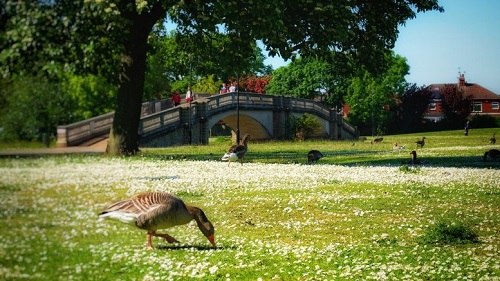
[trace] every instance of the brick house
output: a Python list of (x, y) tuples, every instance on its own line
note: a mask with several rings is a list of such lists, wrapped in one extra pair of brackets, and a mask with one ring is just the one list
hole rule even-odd
[[(478, 84), (472, 83), (467, 83), (465, 79), (464, 74), (460, 74), (458, 78), (458, 82), (457, 86), (467, 95), (472, 95), (473, 106), (473, 110), (470, 116), (486, 114), (495, 117), (500, 118), (500, 96)], [(434, 121), (438, 121), (444, 118), (441, 106), (442, 101), (440, 96), (441, 90), (446, 84), (432, 84), (429, 86), (431, 89), (431, 98), (428, 109), (423, 118)]]

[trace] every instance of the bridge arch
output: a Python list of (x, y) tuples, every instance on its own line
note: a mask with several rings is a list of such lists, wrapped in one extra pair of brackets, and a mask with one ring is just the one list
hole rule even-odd
[[(244, 110), (240, 110), (239, 113), (240, 135), (249, 134), (253, 140), (265, 140), (272, 139), (272, 129), (273, 119), (272, 112), (256, 112)], [(221, 120), (236, 133), (238, 126), (238, 114), (237, 110), (231, 110), (224, 112), (211, 116), (208, 122), (208, 128), (211, 128)]]

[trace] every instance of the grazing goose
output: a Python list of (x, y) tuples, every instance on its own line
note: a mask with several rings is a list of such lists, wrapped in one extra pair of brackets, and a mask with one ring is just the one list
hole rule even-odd
[(373, 140), (373, 141), (377, 143), (380, 142), (384, 141), (383, 140), (383, 137), (378, 137)]
[(496, 159), (500, 158), (500, 151), (497, 149), (492, 149), (484, 153), (483, 160), (486, 161), (488, 157), (488, 156), (493, 160), (498, 160)]
[(490, 138), (490, 144), (495, 144), (496, 142), (496, 140), (495, 133), (494, 133), (492, 138)]
[(164, 229), (179, 225), (187, 224), (194, 219), (197, 223), (198, 227), (203, 234), (207, 237), (211, 244), (215, 247), (214, 236), (214, 228), (212, 224), (201, 209), (193, 206), (188, 206), (179, 198), (171, 194), (163, 192), (151, 192), (140, 194), (130, 199), (119, 201), (109, 206), (99, 214), (99, 219), (112, 219), (133, 225), (139, 228), (147, 231), (147, 248), (151, 250), (152, 246), (151, 237), (154, 236), (163, 238), (169, 243), (179, 242), (174, 238), (167, 234), (155, 233), (159, 229)]
[(324, 157), (324, 156), (320, 151), (316, 150), (310, 150), (307, 155), (308, 163), (312, 163), (316, 162), (320, 159)]
[(421, 149), (422, 147), (423, 149), (424, 144), (425, 146), (425, 141), (426, 137), (423, 137), (422, 140), (420, 140), (416, 141), (416, 142), (417, 149), (419, 145)]
[(235, 161), (239, 159), (241, 164), (243, 164), (243, 159), (246, 154), (248, 150), (248, 142), (250, 138), (250, 134), (246, 134), (240, 142), (240, 144), (237, 144), (233, 145), (228, 149), (227, 153), (224, 154), (222, 158), (223, 161), (228, 161), (228, 166), (230, 165), (231, 161)]

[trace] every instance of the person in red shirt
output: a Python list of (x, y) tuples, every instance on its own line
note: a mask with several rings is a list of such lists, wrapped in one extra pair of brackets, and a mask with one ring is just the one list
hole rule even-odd
[(175, 90), (172, 94), (172, 101), (174, 104), (174, 106), (178, 106), (180, 104), (181, 98), (180, 94), (176, 91)]

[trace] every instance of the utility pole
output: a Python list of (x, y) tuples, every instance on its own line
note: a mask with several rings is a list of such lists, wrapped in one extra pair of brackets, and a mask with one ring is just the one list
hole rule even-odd
[(194, 95), (193, 97), (192, 84), (191, 86), (192, 78), (192, 54), (190, 55), (189, 64), (190, 72), (189, 79), (188, 88), (190, 92), (189, 107), (189, 111), (188, 109), (189, 114), (188, 119), (188, 144), (192, 145), (192, 122), (191, 118), (192, 114), (192, 107), (191, 109), (192, 103), (191, 105)]
[(374, 112), (374, 91), (372, 88), (372, 104), (371, 108), (372, 126), (372, 137), (376, 136), (375, 135), (375, 129)]
[(237, 144), (241, 143), (240, 142), (240, 121), (239, 104), (240, 97), (239, 84), (239, 72), (237, 75), (237, 111), (237, 121), (236, 138)]

